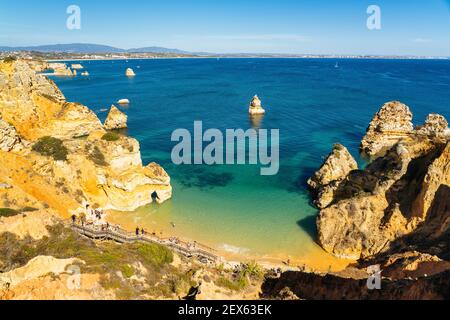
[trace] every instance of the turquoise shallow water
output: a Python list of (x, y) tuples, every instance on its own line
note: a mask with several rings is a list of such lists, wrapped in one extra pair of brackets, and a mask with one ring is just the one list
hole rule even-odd
[[(421, 123), (429, 112), (437, 112), (450, 119), (450, 61), (410, 60), (339, 60), (340, 68), (335, 68), (336, 60), (326, 59), (170, 59), (164, 60), (96, 61), (82, 61), (90, 77), (60, 78), (54, 79), (69, 100), (80, 102), (90, 107), (104, 120), (110, 105), (122, 98), (131, 99), (131, 106), (121, 109), (129, 115), (129, 134), (140, 140), (144, 162), (156, 161), (164, 166), (172, 178), (174, 189), (174, 198), (161, 206), (152, 205), (141, 209), (134, 213), (124, 213), (117, 219), (197, 240), (218, 248), (250, 255), (303, 258), (321, 252), (314, 243), (316, 210), (310, 204), (305, 181), (319, 166), (335, 142), (342, 142), (358, 158), (358, 144), (371, 118), (384, 102), (397, 99), (410, 106), (415, 116), (415, 123)], [(192, 129), (194, 120), (202, 120), (204, 128), (250, 128), (254, 125), (247, 114), (249, 101), (255, 93), (259, 95), (267, 112), (261, 123), (261, 128), (280, 128), (280, 173), (275, 176), (260, 176), (258, 166), (174, 166), (169, 158), (174, 144), (170, 138), (172, 131), (178, 128)], [(126, 67), (132, 67), (138, 75), (130, 80), (124, 76)], [(170, 222), (176, 223), (176, 229), (171, 229)]]

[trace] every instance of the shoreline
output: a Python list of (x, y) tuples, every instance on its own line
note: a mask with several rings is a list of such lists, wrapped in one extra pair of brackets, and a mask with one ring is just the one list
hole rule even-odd
[(305, 60), (310, 59), (321, 60), (319, 59), (328, 60), (404, 60), (411, 61), (409, 60), (425, 61), (443, 61), (450, 60), (450, 58), (444, 57), (340, 57), (342, 56), (335, 57), (331, 56), (317, 57), (294, 57), (296, 56), (291, 57), (287, 56), (288, 57), (279, 56), (281, 57), (255, 56), (244, 56), (240, 57), (226, 56), (196, 56), (191, 57), (145, 57), (137, 58), (133, 57), (127, 58), (82, 58), (48, 59), (42, 60), (49, 63), (56, 62), (64, 62), (87, 61), (116, 61), (139, 60), (167, 60), (190, 59), (215, 59), (219, 60), (224, 59), (294, 59)]
[[(186, 243), (197, 243), (200, 245), (211, 248), (219, 257), (223, 259), (224, 264), (233, 266), (252, 261), (267, 269), (280, 269), (284, 271), (298, 271), (302, 269), (312, 272), (327, 272), (329, 271), (338, 272), (343, 270), (356, 261), (335, 257), (327, 253), (322, 249), (316, 253), (311, 254), (300, 258), (289, 255), (277, 256), (274, 254), (259, 254), (244, 252), (231, 252), (211, 243), (202, 243), (195, 240), (194, 238), (181, 234), (172, 233), (165, 228), (160, 228), (156, 234), (159, 238), (175, 238)], [(131, 220), (126, 219), (125, 223), (120, 223), (115, 219), (111, 217), (111, 211), (106, 211), (106, 221), (113, 225), (117, 225), (131, 233), (136, 227)], [(120, 215), (127, 214), (123, 212), (114, 212)], [(285, 264), (289, 259), (290, 265)]]
[[(260, 253), (239, 252), (239, 250), (235, 252), (210, 241), (202, 240), (208, 247), (213, 247), (215, 251), (229, 263), (234, 264), (238, 261), (244, 262), (247, 261), (254, 261), (264, 266), (279, 268), (284, 269), (297, 270), (301, 267), (307, 268), (313, 270), (320, 270), (325, 271), (330, 269), (337, 270), (343, 269), (352, 261), (348, 261), (329, 256), (321, 249), (313, 252), (311, 255), (309, 253), (305, 255), (279, 252), (275, 252), (267, 254), (263, 251)], [(202, 244), (196, 237), (191, 237), (179, 232), (171, 232), (170, 226), (165, 226), (159, 225), (157, 229), (162, 229), (163, 233), (157, 235), (161, 238), (171, 238), (175, 237), (180, 239), (185, 242), (196, 243)], [(108, 216), (107, 220), (112, 224), (115, 224), (128, 231), (134, 231), (136, 222), (130, 221), (111, 221)], [(116, 60), (125, 61), (125, 59), (113, 59)], [(143, 226), (149, 231), (149, 226)], [(286, 262), (290, 261), (289, 266)], [(182, 59), (188, 59), (186, 56)]]

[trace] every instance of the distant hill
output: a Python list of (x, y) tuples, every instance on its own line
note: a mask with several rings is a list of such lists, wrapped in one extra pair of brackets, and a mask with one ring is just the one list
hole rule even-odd
[(160, 47), (153, 47), (135, 48), (127, 50), (110, 46), (94, 44), (78, 43), (74, 43), (72, 44), (62, 44), (48, 45), (34, 46), (14, 47), (0, 46), (0, 51), (6, 52), (11, 51), (31, 51), (42, 52), (49, 53), (47, 52), (66, 53), (122, 53), (126, 52), (143, 53), (166, 53), (185, 54), (189, 54), (189, 52), (184, 51), (177, 49), (172, 49)]
[(190, 54), (190, 52), (185, 51), (177, 49), (172, 49), (161, 47), (145, 47), (143, 48), (134, 48), (127, 50), (127, 52), (138, 53), (166, 53), (185, 54)]

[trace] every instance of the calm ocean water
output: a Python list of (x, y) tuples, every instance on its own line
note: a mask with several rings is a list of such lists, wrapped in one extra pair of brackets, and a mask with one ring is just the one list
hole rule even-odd
[[(129, 117), (129, 134), (140, 141), (144, 163), (156, 161), (166, 168), (173, 180), (174, 198), (161, 206), (151, 205), (132, 213), (121, 213), (114, 216), (116, 221), (145, 226), (149, 230), (166, 232), (197, 240), (218, 248), (251, 256), (289, 257), (307, 261), (307, 256), (323, 254), (314, 242), (316, 210), (312, 207), (304, 182), (321, 164), (335, 142), (342, 142), (357, 158), (359, 143), (372, 117), (382, 104), (391, 100), (399, 100), (409, 105), (414, 114), (414, 123), (421, 124), (428, 113), (437, 112), (450, 119), (450, 61), (426, 60), (339, 60), (339, 68), (335, 68), (336, 59), (172, 59), (166, 60), (96, 61), (81, 62), (90, 73), (90, 77), (54, 78), (69, 101), (76, 101), (88, 106), (104, 121), (111, 104), (122, 98), (128, 98), (132, 103), (126, 108), (121, 108)], [(171, 163), (170, 153), (174, 144), (170, 139), (172, 131), (178, 128), (192, 129), (194, 120), (202, 120), (204, 128), (250, 128), (255, 125), (248, 117), (248, 104), (255, 93), (259, 95), (267, 112), (259, 127), (280, 129), (280, 173), (274, 177), (259, 176), (259, 166), (176, 166)], [(130, 80), (124, 74), (127, 67), (133, 68), (138, 75)], [(177, 226), (172, 229), (171, 222)]]

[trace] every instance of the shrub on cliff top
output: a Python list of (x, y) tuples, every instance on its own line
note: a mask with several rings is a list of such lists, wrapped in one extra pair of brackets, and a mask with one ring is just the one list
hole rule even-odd
[(135, 244), (133, 247), (147, 263), (151, 264), (156, 267), (160, 268), (165, 265), (173, 262), (173, 253), (166, 247), (156, 244)]
[(103, 134), (102, 140), (108, 141), (109, 142), (118, 141), (120, 138), (119, 134), (113, 132), (109, 132), (104, 135)]
[(108, 164), (106, 161), (105, 157), (101, 150), (95, 145), (88, 143), (85, 147), (85, 151), (87, 154), (89, 159), (99, 166), (107, 166)]
[[(0, 233), (0, 273), (7, 272), (25, 265), (32, 259), (38, 256), (51, 256), (61, 259), (78, 258), (86, 263), (79, 265), (83, 274), (100, 274), (100, 285), (107, 290), (113, 290), (118, 299), (142, 299), (148, 296), (174, 298), (174, 279), (178, 280), (175, 287), (184, 288), (179, 294), (185, 294), (189, 288), (188, 278), (183, 276), (184, 272), (169, 264), (173, 261), (173, 254), (168, 248), (155, 244), (117, 244), (113, 242), (95, 242), (80, 235), (61, 224), (53, 226), (48, 226), (49, 235), (37, 241), (29, 236), (22, 239), (11, 233)], [(133, 279), (134, 274), (145, 283), (137, 282)]]
[(3, 59), (4, 64), (5, 63), (11, 63), (17, 60), (17, 58), (13, 56), (9, 56)]
[(62, 160), (63, 161), (67, 160), (68, 151), (61, 140), (53, 137), (46, 136), (39, 139), (38, 142), (33, 145), (32, 150), (41, 154), (41, 155), (53, 157), (56, 161)]
[(0, 208), (0, 217), (11, 217), (20, 214), (20, 212), (16, 210), (9, 208)]

